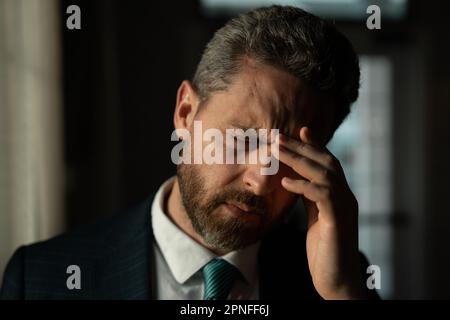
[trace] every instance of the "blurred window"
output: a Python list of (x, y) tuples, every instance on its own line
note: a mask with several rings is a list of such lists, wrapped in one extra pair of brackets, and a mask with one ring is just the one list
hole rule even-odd
[(253, 0), (249, 1), (235, 0), (201, 0), (202, 7), (206, 15), (212, 16), (220, 14), (235, 14), (244, 11), (263, 6), (268, 6), (273, 4), (290, 5), (299, 7), (317, 15), (324, 17), (343, 19), (359, 19), (367, 17), (366, 9), (370, 5), (374, 4), (379, 5), (382, 10), (383, 18), (394, 20), (401, 19), (405, 16), (407, 10), (408, 0), (352, 0)]
[(352, 107), (352, 112), (336, 132), (328, 147), (339, 159), (344, 169), (349, 183), (358, 200), (360, 229), (359, 236), (361, 250), (365, 253), (371, 263), (381, 267), (381, 294), (386, 297), (391, 294), (393, 282), (391, 278), (393, 265), (391, 248), (392, 234), (391, 216), (392, 212), (391, 144), (392, 138), (391, 133), (392, 65), (390, 60), (382, 56), (361, 56), (360, 60), (362, 80), (359, 99)]

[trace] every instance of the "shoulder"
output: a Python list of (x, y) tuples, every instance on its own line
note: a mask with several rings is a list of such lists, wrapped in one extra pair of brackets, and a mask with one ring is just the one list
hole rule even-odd
[(77, 229), (52, 238), (48, 240), (32, 244), (23, 248), (28, 259), (35, 256), (40, 257), (50, 256), (62, 253), (66, 256), (71, 255), (86, 255), (84, 256), (96, 255), (100, 251), (104, 251), (115, 246), (116, 244), (126, 240), (144, 228), (149, 222), (149, 216), (150, 198), (139, 204), (129, 209), (123, 213), (114, 215), (92, 224)]
[(136, 235), (151, 231), (149, 218), (152, 195), (140, 204), (131, 208), (124, 213), (115, 215), (98, 222), (52, 238), (48, 240), (39, 242), (18, 248), (12, 256), (7, 265), (4, 273), (2, 287), (0, 293), (0, 299), (23, 299), (25, 288), (36, 288), (51, 287), (51, 281), (63, 281), (55, 276), (57, 274), (63, 277), (67, 274), (65, 269), (72, 264), (82, 265), (84, 271), (91, 272), (113, 251), (119, 246), (135, 239)]
[(42, 253), (43, 252), (55, 252), (61, 250), (67, 253), (72, 248), (84, 248), (86, 253), (113, 246), (117, 243), (131, 237), (136, 232), (140, 231), (149, 222), (150, 198), (143, 202), (129, 209), (125, 212), (105, 218), (93, 224), (88, 225), (67, 233), (55, 237), (45, 241), (36, 243), (26, 247), (28, 252)]

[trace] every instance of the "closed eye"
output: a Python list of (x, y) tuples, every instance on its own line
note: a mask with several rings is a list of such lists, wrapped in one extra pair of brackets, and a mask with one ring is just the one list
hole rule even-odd
[(250, 149), (250, 137), (246, 136), (245, 137), (241, 137), (235, 136), (234, 139), (237, 143), (235, 143), (235, 148), (237, 148), (239, 142), (240, 144), (244, 143), (246, 153), (257, 148), (259, 144), (260, 143), (258, 138), (256, 136), (256, 139), (252, 139), (256, 142), (254, 145), (252, 149)]

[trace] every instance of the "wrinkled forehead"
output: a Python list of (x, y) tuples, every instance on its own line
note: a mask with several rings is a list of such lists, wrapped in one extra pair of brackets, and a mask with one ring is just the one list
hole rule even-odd
[[(246, 64), (234, 78), (227, 90), (216, 95), (216, 103), (226, 104), (226, 108), (217, 109), (219, 119), (221, 123), (235, 127), (262, 129), (279, 129), (281, 133), (292, 136), (297, 136), (300, 127), (306, 125), (318, 131), (328, 130), (332, 116), (331, 114), (330, 99), (289, 73), (272, 66), (260, 64)], [(320, 131), (317, 135), (322, 135)]]

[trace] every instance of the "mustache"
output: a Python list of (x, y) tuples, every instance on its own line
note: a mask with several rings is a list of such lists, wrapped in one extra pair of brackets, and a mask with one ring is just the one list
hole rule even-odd
[(244, 204), (252, 208), (253, 212), (260, 215), (265, 215), (268, 207), (266, 199), (264, 197), (258, 196), (248, 191), (244, 191), (233, 189), (227, 189), (222, 192), (216, 195), (210, 202), (211, 211), (223, 204), (230, 201), (234, 201), (239, 203)]

